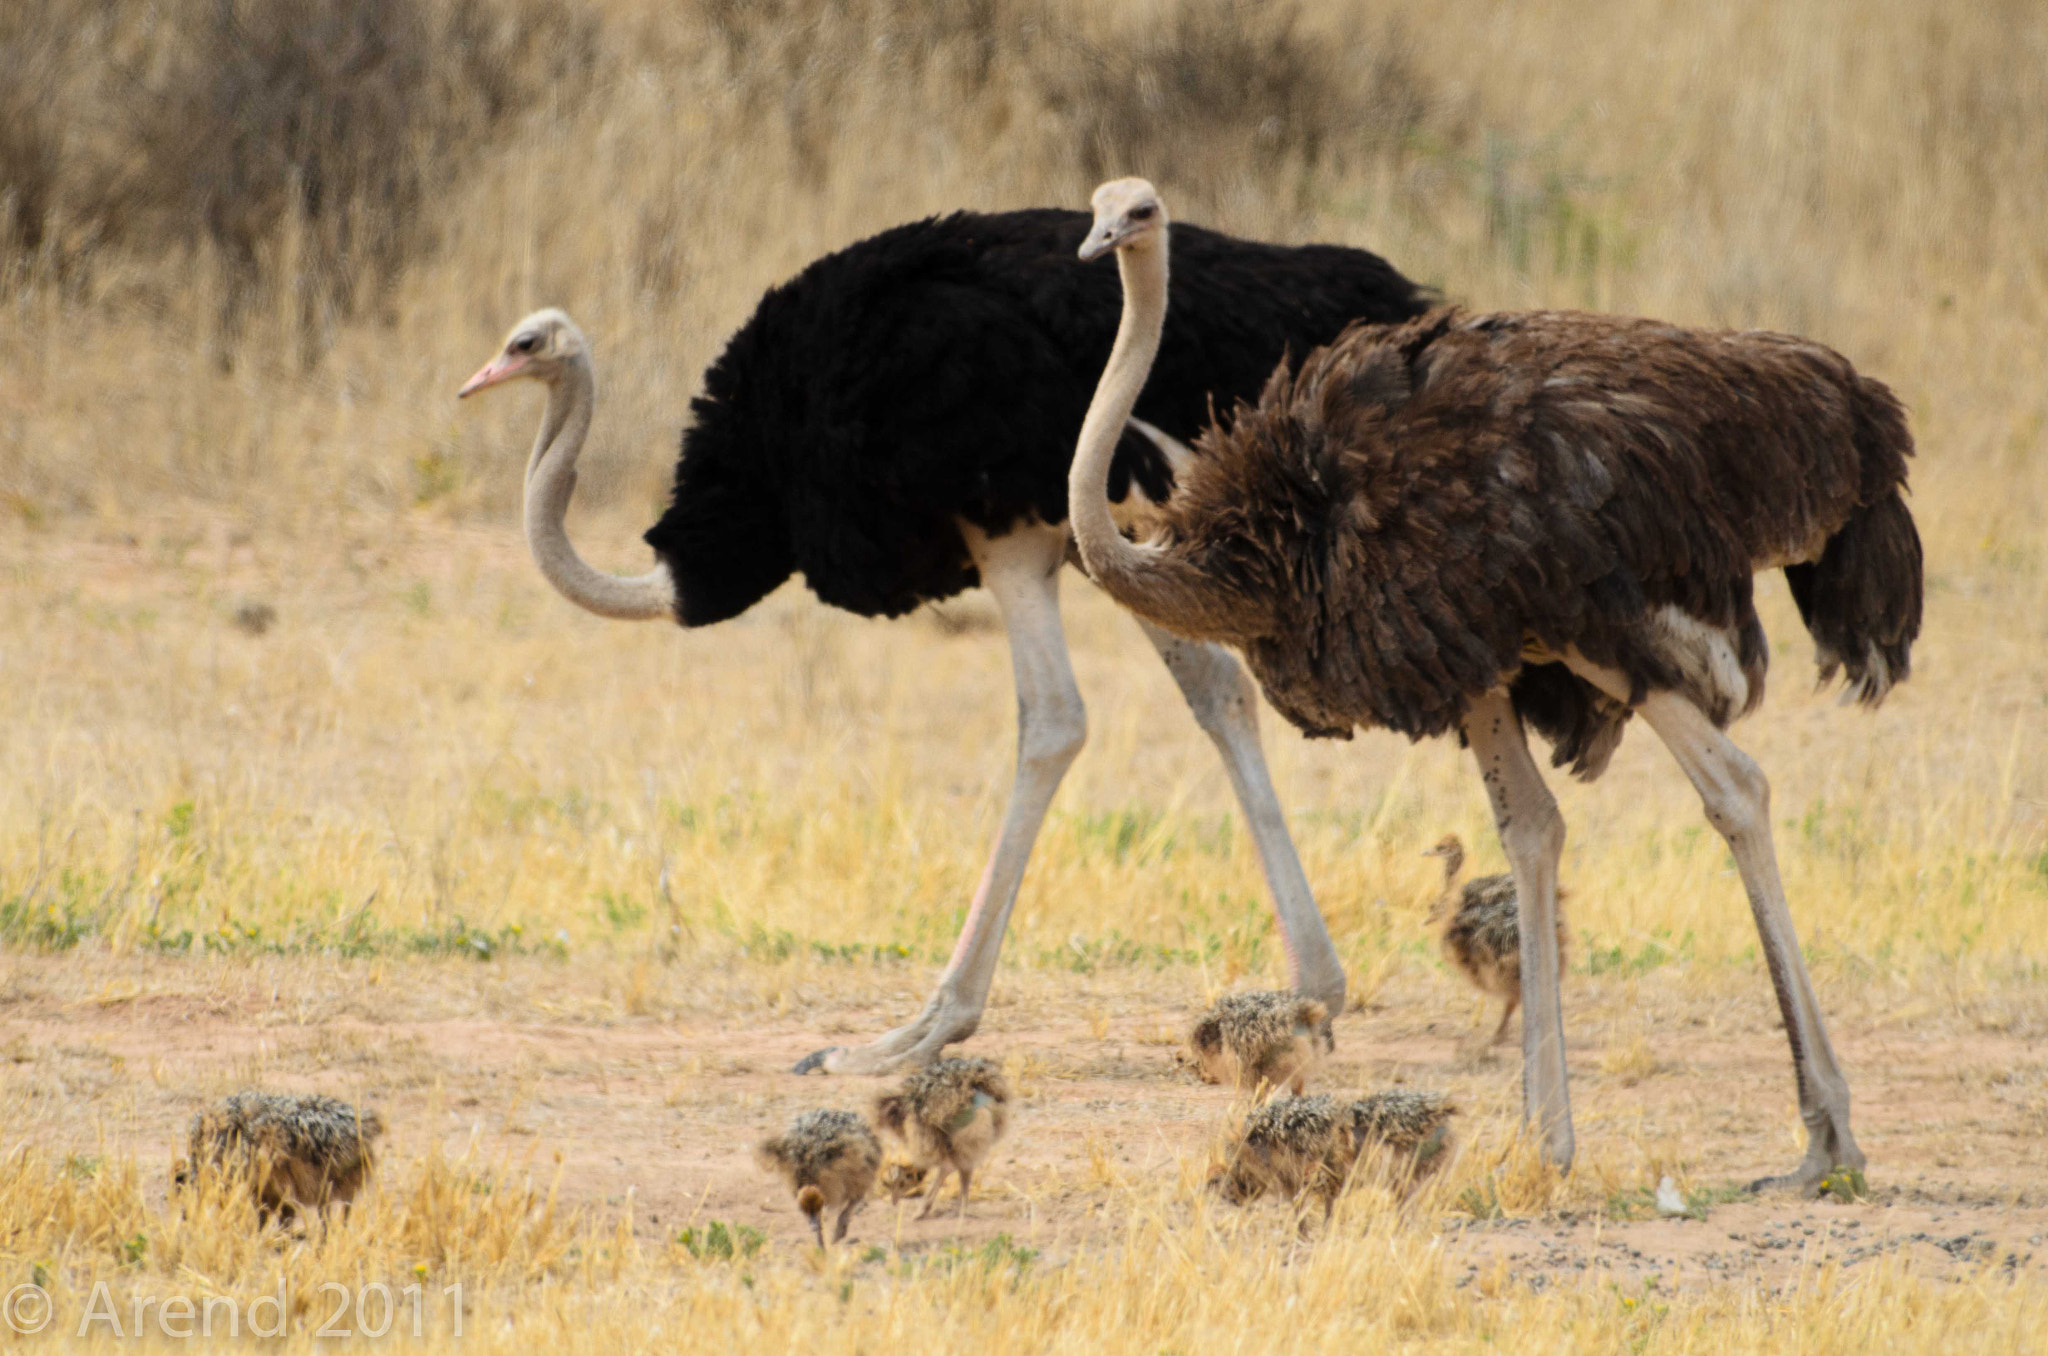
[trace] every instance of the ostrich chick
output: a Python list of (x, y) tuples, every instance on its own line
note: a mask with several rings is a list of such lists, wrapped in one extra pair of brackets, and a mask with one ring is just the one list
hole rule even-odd
[(1396, 1188), (1407, 1193), (1449, 1161), (1452, 1135), (1451, 1118), (1458, 1110), (1446, 1095), (1434, 1092), (1392, 1088), (1348, 1103), (1349, 1127), (1356, 1161), (1367, 1161)]
[(1289, 1087), (1298, 1096), (1323, 1055), (1335, 1047), (1324, 1003), (1291, 991), (1257, 991), (1223, 996), (1191, 1029), (1188, 1044), (1198, 1076), (1210, 1083), (1232, 1082), (1245, 1089)]
[(797, 1116), (782, 1136), (766, 1139), (757, 1146), (757, 1159), (765, 1170), (781, 1175), (794, 1190), (798, 1208), (809, 1220), (821, 1248), (825, 1245), (822, 1218), (827, 1207), (840, 1209), (831, 1241), (837, 1243), (845, 1237), (851, 1215), (873, 1188), (881, 1161), (881, 1147), (867, 1121), (857, 1113), (843, 1110), (811, 1110)]
[(1396, 1090), (1345, 1103), (1328, 1095), (1277, 1097), (1249, 1116), (1227, 1162), (1214, 1171), (1208, 1184), (1232, 1205), (1244, 1205), (1272, 1190), (1297, 1201), (1304, 1193), (1322, 1201), (1326, 1226), (1337, 1198), (1364, 1158), (1405, 1191), (1447, 1161), (1453, 1105), (1441, 1094)]
[(897, 1092), (881, 1095), (874, 1104), (877, 1124), (906, 1143), (916, 1166), (936, 1170), (918, 1219), (931, 1215), (949, 1170), (958, 1174), (960, 1186), (959, 1214), (964, 1217), (972, 1172), (1006, 1131), (1010, 1090), (999, 1068), (986, 1058), (945, 1058), (910, 1074)]
[(188, 1156), (174, 1164), (173, 1187), (189, 1185), (202, 1173), (228, 1173), (247, 1181), (257, 1200), (259, 1221), (267, 1222), (272, 1215), (288, 1223), (300, 1208), (320, 1212), (331, 1202), (347, 1208), (374, 1167), (373, 1142), (385, 1129), (378, 1114), (324, 1095), (268, 1094), (242, 1090), (194, 1116), (189, 1127)]
[[(1518, 898), (1511, 874), (1490, 875), (1469, 881), (1459, 888), (1457, 882), (1465, 860), (1464, 847), (1456, 834), (1448, 834), (1424, 854), (1444, 859), (1445, 885), (1427, 920), (1444, 925), (1440, 944), (1445, 958), (1483, 992), (1504, 998), (1506, 1007), (1489, 1044), (1503, 1043), (1522, 998)], [(1567, 929), (1561, 912), (1556, 923), (1560, 981), (1566, 964)], [(1561, 904), (1569, 895), (1561, 887), (1556, 894)]]

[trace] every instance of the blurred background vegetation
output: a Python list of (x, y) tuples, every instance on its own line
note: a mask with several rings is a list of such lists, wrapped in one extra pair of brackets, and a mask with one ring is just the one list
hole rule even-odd
[(763, 289), (819, 253), (906, 218), (952, 208), (1082, 203), (1098, 178), (1137, 171), (1161, 181), (1182, 216), (1250, 234), (1363, 242), (1457, 298), (1485, 305), (1572, 304), (1815, 333), (1901, 386), (1926, 420), (1994, 390), (2007, 417), (1944, 439), (1942, 451), (2039, 453), (2038, 340), (2048, 267), (2048, 10), (2025, 0), (1864, 4), (1493, 3), (988, 0), (285, 0), (15, 0), (0, 16), (0, 389), (16, 412), (0, 424), (0, 489), (21, 513), (73, 512), (172, 495), (300, 507), (446, 501), (453, 512), (505, 510), (517, 479), (495, 471), (496, 424), (448, 425), (448, 388), (514, 316), (543, 301), (570, 306), (601, 345), (614, 417), (603, 421), (590, 493), (659, 497), (670, 438), (702, 367)]

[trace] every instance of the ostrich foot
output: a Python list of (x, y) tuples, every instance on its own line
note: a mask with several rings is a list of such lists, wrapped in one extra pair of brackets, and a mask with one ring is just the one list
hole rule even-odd
[(1793, 1172), (1759, 1178), (1749, 1184), (1748, 1191), (1758, 1195), (1788, 1193), (1812, 1200), (1820, 1195), (1822, 1182), (1834, 1169), (1809, 1158), (1805, 1160)]
[(883, 1075), (936, 1061), (945, 1046), (962, 1041), (974, 1033), (981, 1013), (941, 994), (931, 999), (915, 1019), (862, 1046), (829, 1047), (807, 1054), (792, 1067), (793, 1074)]
[(1808, 1153), (1796, 1169), (1789, 1173), (1761, 1178), (1751, 1183), (1749, 1190), (1755, 1194), (1792, 1192), (1809, 1199), (1820, 1195), (1832, 1178), (1854, 1183), (1859, 1191), (1866, 1159), (1844, 1122), (1839, 1123), (1823, 1117), (1812, 1123)]

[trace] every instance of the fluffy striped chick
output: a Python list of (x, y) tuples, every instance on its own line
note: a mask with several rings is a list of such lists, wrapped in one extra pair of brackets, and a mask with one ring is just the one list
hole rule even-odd
[(880, 1096), (874, 1105), (877, 1124), (906, 1143), (915, 1166), (935, 1170), (919, 1220), (931, 1215), (949, 1170), (959, 1177), (959, 1214), (964, 1218), (972, 1174), (1007, 1129), (1010, 1090), (999, 1068), (986, 1058), (945, 1058), (909, 1074), (898, 1091)]
[(757, 1158), (764, 1170), (781, 1175), (794, 1191), (798, 1208), (807, 1217), (822, 1248), (825, 1244), (822, 1219), (826, 1209), (838, 1208), (832, 1242), (844, 1240), (852, 1213), (863, 1203), (875, 1183), (882, 1158), (880, 1143), (865, 1119), (856, 1112), (840, 1110), (810, 1110), (798, 1115), (783, 1135), (764, 1140), (756, 1147)]
[(1444, 1093), (1391, 1088), (1345, 1104), (1354, 1157), (1353, 1177), (1366, 1169), (1405, 1195), (1450, 1161), (1456, 1105)]
[(1288, 1088), (1299, 1096), (1308, 1078), (1335, 1044), (1325, 1004), (1292, 991), (1257, 991), (1223, 996), (1194, 1024), (1187, 1043), (1198, 1075), (1208, 1083), (1233, 1083), (1245, 1090)]
[[(1511, 874), (1484, 876), (1457, 886), (1466, 854), (1458, 835), (1448, 834), (1423, 855), (1443, 858), (1445, 875), (1444, 889), (1430, 911), (1429, 922), (1442, 925), (1441, 947), (1446, 960), (1483, 992), (1505, 999), (1505, 1011), (1489, 1043), (1496, 1045), (1507, 1039), (1510, 1022), (1519, 1006), (1522, 993), (1518, 898)], [(1567, 931), (1561, 910), (1556, 924), (1560, 980), (1565, 970)], [(1561, 888), (1556, 892), (1560, 905), (1567, 899), (1567, 892)]]
[(188, 1156), (174, 1163), (173, 1189), (189, 1185), (202, 1176), (225, 1174), (246, 1182), (256, 1198), (259, 1220), (288, 1222), (302, 1209), (320, 1213), (331, 1203), (347, 1208), (374, 1168), (374, 1142), (385, 1130), (379, 1114), (324, 1095), (268, 1094), (245, 1089), (194, 1115), (188, 1133)]
[(1305, 1195), (1321, 1201), (1326, 1225), (1338, 1196), (1363, 1163), (1403, 1192), (1448, 1161), (1453, 1105), (1441, 1094), (1394, 1090), (1347, 1102), (1327, 1095), (1277, 1097), (1249, 1115), (1227, 1161), (1216, 1169), (1208, 1182), (1229, 1204), (1244, 1205), (1272, 1191), (1297, 1202)]

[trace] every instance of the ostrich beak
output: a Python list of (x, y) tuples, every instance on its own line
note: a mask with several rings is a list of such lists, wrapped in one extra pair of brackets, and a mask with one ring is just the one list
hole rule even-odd
[(525, 358), (510, 358), (502, 355), (478, 371), (458, 390), (458, 398), (465, 398), (478, 391), (520, 375), (527, 364)]
[(1078, 250), (1079, 258), (1085, 262), (1093, 261), (1114, 250), (1118, 242), (1113, 223), (1096, 222)]

